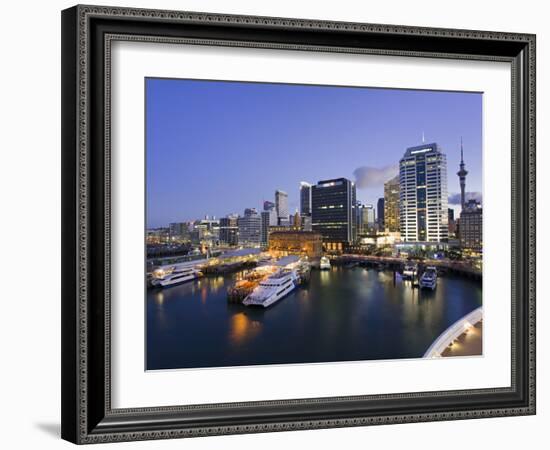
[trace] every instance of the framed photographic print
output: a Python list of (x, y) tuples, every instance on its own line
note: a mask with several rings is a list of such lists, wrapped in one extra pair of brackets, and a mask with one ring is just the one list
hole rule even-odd
[(535, 414), (535, 35), (89, 6), (76, 6), (62, 12), (62, 174), (63, 178), (62, 357), (62, 437), (76, 443), (87, 443)]

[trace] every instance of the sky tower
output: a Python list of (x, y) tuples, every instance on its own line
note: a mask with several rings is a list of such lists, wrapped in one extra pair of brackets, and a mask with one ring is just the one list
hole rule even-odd
[(462, 136), (461, 138), (461, 156), (460, 169), (457, 173), (458, 177), (459, 176), (461, 192), (461, 207), (463, 211), (465, 208), (465, 191), (466, 177), (469, 171), (465, 170), (465, 166), (463, 158), (463, 147)]

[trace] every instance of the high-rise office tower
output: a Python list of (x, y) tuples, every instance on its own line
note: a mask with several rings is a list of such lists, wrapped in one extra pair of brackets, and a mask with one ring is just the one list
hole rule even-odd
[(457, 236), (456, 235), (456, 222), (454, 216), (454, 209), (450, 208), (448, 208), (448, 222), (449, 234), (449, 238)]
[(275, 206), (277, 214), (279, 224), (281, 225), (290, 223), (289, 222), (288, 195), (286, 192), (280, 190), (276, 190), (275, 195)]
[(364, 222), (366, 226), (368, 232), (370, 232), (374, 231), (376, 221), (374, 205), (370, 204), (366, 204), (365, 206), (364, 204)]
[(379, 198), (377, 202), (377, 219), (378, 229), (380, 230), (384, 230), (384, 206), (385, 202), (384, 198)]
[(262, 247), (266, 247), (269, 242), (269, 228), (272, 224), (271, 223), (271, 217), (276, 215), (274, 210), (270, 210), (268, 211), (262, 211), (260, 215), (261, 215), (261, 221), (260, 242)]
[(436, 143), (432, 143), (408, 148), (400, 162), (400, 227), (402, 240), (410, 242), (419, 241), (439, 242), (448, 240), (448, 220), (447, 173), (446, 156)]
[(264, 212), (266, 212), (269, 214), (265, 217), (268, 217), (268, 225), (271, 226), (275, 226), (279, 224), (279, 223), (276, 210), (275, 203), (268, 201), (264, 201), (263, 205), (264, 209), (263, 213), (262, 211), (262, 217)]
[(385, 231), (394, 233), (400, 231), (400, 223), (399, 198), (400, 194), (399, 175), (384, 183), (384, 225)]
[(356, 201), (354, 212), (355, 218), (356, 235), (358, 236), (363, 235), (366, 222), (367, 221), (366, 212), (363, 211), (364, 207), (360, 201)]
[(238, 245), (238, 215), (234, 215), (229, 215), (223, 218), (220, 218), (220, 222), (219, 237), (220, 243), (230, 245)]
[(238, 217), (238, 233), (239, 231), (238, 241), (240, 245), (257, 246), (261, 243), (261, 231), (262, 219), (254, 207), (245, 209), (244, 217)]
[(339, 179), (323, 180), (312, 186), (312, 230), (319, 232), (322, 236), (325, 247), (329, 250), (343, 250), (344, 246), (354, 242), (356, 238), (356, 213), (355, 209), (356, 201), (356, 191), (355, 184), (345, 178), (337, 178)]
[(303, 181), (300, 184), (300, 212), (301, 216), (311, 216), (311, 184)]
[(364, 235), (373, 233), (375, 230), (375, 212), (374, 208), (372, 204), (362, 204), (361, 202), (357, 202), (355, 209), (356, 225), (357, 235)]

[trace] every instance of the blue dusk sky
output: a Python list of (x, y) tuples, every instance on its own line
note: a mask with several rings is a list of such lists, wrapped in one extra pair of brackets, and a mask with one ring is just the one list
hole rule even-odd
[(260, 211), (264, 200), (274, 201), (275, 189), (289, 193), (289, 209), (292, 214), (299, 206), (299, 182), (305, 181), (315, 184), (320, 180), (345, 177), (357, 182), (357, 197), (363, 204), (375, 204), (383, 194), (383, 183), (398, 173), (398, 164), (407, 147), (421, 145), (423, 132), (426, 143), (437, 142), (447, 157), (449, 195), (457, 214), (460, 209), (458, 203), (459, 183), (460, 141), (462, 136), (467, 175), (466, 190), (478, 198), (482, 190), (482, 93), (473, 93), (260, 83), (227, 82), (146, 78), (147, 227), (165, 226), (169, 223), (199, 219), (207, 215), (221, 217), (231, 213), (243, 214), (245, 208), (255, 207)]

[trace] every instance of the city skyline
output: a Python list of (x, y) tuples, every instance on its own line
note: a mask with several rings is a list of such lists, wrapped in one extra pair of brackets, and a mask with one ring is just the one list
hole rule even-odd
[[(481, 94), (473, 93), (252, 83), (154, 79), (147, 79), (147, 228), (200, 219), (206, 215), (223, 217), (231, 213), (242, 214), (245, 208), (261, 209), (264, 201), (274, 201), (276, 189), (288, 193), (288, 212), (291, 216), (299, 208), (301, 180), (314, 184), (321, 180), (345, 177), (357, 183), (357, 201), (374, 205), (384, 194), (384, 183), (397, 174), (399, 161), (409, 146), (421, 145), (424, 132), (426, 144), (436, 142), (447, 156), (449, 196), (454, 198), (460, 191), (458, 175), (461, 137), (464, 145), (464, 159), (468, 172), (466, 192), (481, 192), (481, 137), (482, 127)], [(460, 204), (448, 204), (459, 213)]]

